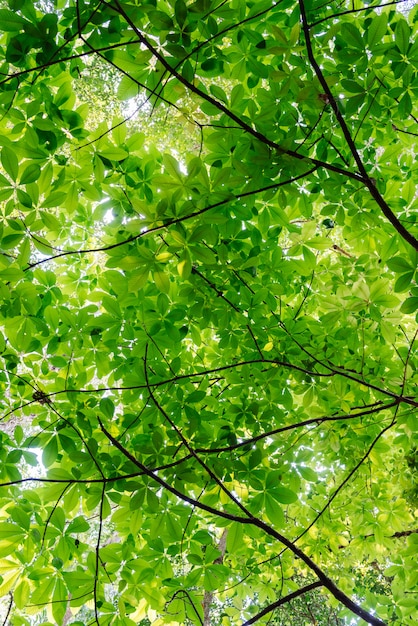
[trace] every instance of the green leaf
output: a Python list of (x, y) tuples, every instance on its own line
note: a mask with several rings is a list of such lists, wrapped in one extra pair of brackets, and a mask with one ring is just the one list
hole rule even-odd
[(298, 470), (303, 478), (308, 481), (311, 482), (316, 482), (318, 479), (317, 473), (312, 469), (308, 467), (300, 466), (299, 465)]
[(407, 290), (410, 286), (412, 282), (414, 275), (414, 271), (411, 271), (406, 273), (399, 276), (396, 281), (394, 287), (394, 291), (397, 292), (402, 292)]
[(186, 3), (182, 0), (176, 0), (175, 5), (175, 13), (176, 19), (180, 27), (183, 27), (187, 17), (187, 8)]
[(388, 295), (381, 295), (374, 298), (373, 297), (373, 302), (378, 306), (382, 306), (388, 308), (393, 308), (399, 305), (399, 300), (396, 296)]
[(1, 241), (1, 245), (3, 249), (8, 250), (6, 249), (11, 249), (18, 245), (22, 240), (24, 237), (23, 233), (18, 233), (14, 234), (6, 235)]
[(411, 98), (408, 92), (406, 92), (401, 99), (399, 103), (399, 112), (402, 118), (406, 118), (411, 114), (412, 110), (413, 107)]
[(402, 273), (413, 270), (408, 260), (403, 257), (399, 256), (395, 256), (387, 260), (387, 266), (392, 270), (398, 273)]
[(125, 160), (128, 156), (129, 153), (125, 150), (117, 147), (113, 147), (105, 150), (101, 152), (99, 152), (100, 155), (110, 160), (121, 161)]
[(23, 428), (19, 424), (15, 427), (14, 432), (14, 437), (18, 445), (20, 444), (23, 439), (24, 435)]
[(414, 296), (407, 298), (402, 305), (400, 309), (403, 313), (405, 313), (410, 314), (415, 312), (418, 308), (418, 296)]
[(277, 499), (268, 493), (265, 496), (265, 511), (268, 518), (275, 528), (282, 528), (284, 524), (284, 514), (282, 509), (278, 503), (277, 504)]
[(23, 579), (18, 583), (13, 592), (13, 598), (17, 608), (20, 609), (24, 609), (28, 602), (29, 597), (30, 593), (30, 588), (29, 584), (27, 580)]
[(410, 29), (405, 19), (402, 16), (396, 24), (395, 31), (395, 41), (397, 46), (399, 50), (402, 54), (406, 54), (408, 50), (409, 46)]
[(190, 249), (193, 256), (195, 258), (199, 261), (206, 264), (212, 264), (216, 263), (216, 258), (213, 251), (208, 248), (204, 247), (199, 247), (195, 246)]
[(19, 526), (15, 524), (7, 522), (0, 522), (0, 541), (6, 540), (13, 543), (19, 543), (22, 539), (22, 537), (26, 532)]
[(100, 409), (104, 416), (109, 419), (112, 419), (114, 414), (115, 409), (113, 401), (109, 398), (102, 398), (99, 403)]
[(10, 177), (13, 181), (17, 181), (19, 169), (19, 165), (17, 157), (15, 152), (9, 147), (6, 146), (1, 149), (1, 162), (6, 172)]
[(86, 532), (89, 530), (90, 526), (86, 520), (83, 516), (79, 516), (77, 517), (71, 521), (67, 528), (66, 532), (69, 534), (76, 534)]
[(193, 392), (186, 398), (187, 403), (194, 403), (201, 402), (206, 396), (206, 392), (197, 390)]
[(290, 504), (297, 501), (298, 497), (295, 492), (285, 487), (278, 486), (272, 489), (268, 492), (274, 499), (281, 503), (286, 504)]
[(39, 178), (41, 170), (38, 164), (33, 163), (28, 165), (22, 173), (20, 180), (20, 184), (28, 184), (34, 182)]
[(381, 43), (386, 33), (387, 29), (387, 15), (384, 11), (380, 14), (373, 17), (368, 28), (367, 33), (367, 39), (369, 47), (372, 48), (377, 45)]
[(42, 455), (42, 461), (45, 467), (49, 467), (57, 460), (58, 452), (58, 442), (56, 437), (54, 435), (46, 445), (43, 450)]
[(162, 271), (155, 271), (153, 275), (154, 277), (155, 284), (158, 290), (164, 293), (169, 293), (170, 287), (170, 281), (168, 275)]
[(355, 25), (348, 22), (342, 23), (341, 34), (343, 39), (350, 45), (356, 48), (363, 49), (364, 45), (362, 36), (359, 30)]
[(123, 101), (124, 100), (128, 100), (138, 95), (139, 89), (137, 82), (132, 80), (129, 76), (122, 76), (118, 87), (117, 94), (119, 99)]
[(129, 291), (134, 293), (138, 291), (144, 287), (147, 281), (149, 274), (149, 268), (143, 268), (137, 270), (133, 276), (129, 279), (128, 283)]
[(0, 270), (0, 278), (4, 280), (5, 281), (12, 282), (16, 282), (23, 278), (24, 276), (24, 272), (20, 269), (12, 267), (10, 267), (10, 268), (2, 270)]
[(243, 525), (239, 523), (233, 522), (228, 529), (227, 539), (226, 543), (228, 552), (233, 553), (233, 554), (240, 550), (243, 546)]
[(59, 206), (63, 204), (67, 198), (67, 194), (65, 192), (57, 191), (53, 192), (46, 197), (42, 203), (42, 208), (50, 208)]
[(182, 536), (182, 528), (173, 515), (167, 514), (166, 517), (166, 529), (171, 541), (173, 542), (180, 541)]
[(0, 10), (0, 30), (4, 32), (9, 32), (20, 31), (28, 23), (25, 19), (18, 15), (13, 11), (4, 8)]
[(145, 587), (141, 587), (141, 594), (146, 600), (149, 604), (152, 609), (157, 610), (161, 610), (165, 603), (165, 598), (161, 592), (157, 589), (150, 586)]

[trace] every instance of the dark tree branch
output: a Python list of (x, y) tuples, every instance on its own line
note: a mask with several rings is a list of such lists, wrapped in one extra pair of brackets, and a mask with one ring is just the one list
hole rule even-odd
[(384, 434), (386, 432), (392, 428), (395, 423), (396, 423), (394, 418), (390, 424), (383, 429), (375, 438), (365, 453), (334, 492), (325, 505), (318, 513), (309, 525), (304, 531), (295, 538), (294, 542), (296, 542), (302, 538), (315, 524), (318, 520), (331, 505), (336, 496), (341, 492), (364, 462), (368, 457), (378, 441)]
[[(202, 604), (204, 613), (204, 619), (203, 626), (211, 626), (211, 609), (214, 595), (214, 591), (209, 591), (205, 590), (204, 596)], [(213, 562), (215, 563), (222, 564), (223, 562), (226, 550), (226, 543), (227, 539), (228, 529), (224, 529), (220, 539), (217, 545), (217, 548), (221, 555)]]
[[(346, 370), (341, 370), (323, 363), (308, 351), (293, 337), (292, 338), (296, 344), (311, 358), (324, 368), (329, 372), (319, 372), (311, 370), (289, 363), (284, 362), (277, 359), (271, 359), (261, 358), (229, 364), (215, 368), (204, 370), (200, 372), (194, 372), (187, 374), (178, 375), (172, 378), (156, 382), (149, 382), (149, 386), (154, 389), (158, 387), (176, 383), (182, 380), (191, 379), (197, 377), (204, 377), (212, 374), (216, 374), (227, 370), (259, 363), (273, 365), (300, 372), (313, 377), (326, 377), (341, 376), (389, 397), (393, 399), (394, 403), (386, 406), (390, 407), (396, 404), (404, 403), (414, 407), (418, 407), (418, 402), (411, 397), (406, 397), (384, 389), (352, 375)], [(81, 393), (85, 394), (102, 393), (109, 391), (124, 391), (138, 389), (147, 389), (148, 387), (146, 383), (139, 385), (134, 385), (125, 387), (121, 386), (114, 386), (92, 389), (66, 389), (46, 394), (48, 398), (67, 393)], [(17, 410), (35, 403), (35, 399), (7, 412), (2, 418), (3, 420), (9, 415)], [(81, 439), (81, 435), (73, 424), (67, 420), (54, 408), (55, 413), (77, 432), (77, 434)], [(85, 446), (87, 444), (82, 440)]]
[(199, 623), (203, 625), (203, 621), (200, 614), (199, 610), (196, 607), (194, 602), (191, 597), (189, 592), (185, 589), (181, 589), (174, 592), (174, 593), (171, 598), (167, 603), (167, 607), (177, 596), (182, 595), (184, 595), (188, 600), (196, 615), (199, 621)]
[(330, 422), (350, 420), (386, 410), (395, 406), (399, 406), (398, 402), (393, 402), (386, 405), (381, 404), (377, 407), (352, 414), (324, 417), (312, 418), (293, 424), (277, 428), (267, 432), (262, 433), (256, 436), (235, 444), (228, 446), (216, 448), (196, 448), (196, 453), (213, 453), (230, 452), (239, 448), (252, 445), (256, 442), (280, 433), (312, 425), (322, 425), (323, 423)]
[(99, 618), (98, 605), (98, 585), (99, 571), (100, 559), (99, 554), (101, 543), (101, 538), (103, 526), (103, 506), (105, 495), (106, 484), (106, 480), (103, 481), (101, 496), (99, 512), (99, 527), (96, 545), (95, 550), (95, 572), (93, 592), (95, 621), (98, 626), (100, 626)]
[(299, 348), (316, 363), (327, 370), (334, 375), (342, 376), (359, 384), (367, 387), (394, 399), (399, 403), (405, 403), (414, 407), (418, 407), (418, 402), (412, 397), (407, 397), (390, 391), (361, 379), (349, 373), (349, 371), (333, 364), (330, 365), (317, 358), (311, 351), (306, 348), (289, 332), (284, 323), (278, 320), (282, 328)]
[(71, 421), (66, 418), (51, 404), (50, 406), (53, 412), (72, 429), (76, 433), (96, 467), (103, 480), (105, 480), (104, 474), (95, 456), (90, 449), (88, 444), (83, 436), (79, 430)]
[(356, 8), (347, 10), (327, 16), (309, 24), (308, 28), (311, 29), (318, 25), (323, 23), (329, 20), (335, 19), (342, 16), (360, 12), (383, 8), (383, 7), (395, 5), (405, 2), (407, 0), (393, 0), (391, 2), (373, 5), (369, 5), (365, 7), (360, 8)]
[[(32, 604), (28, 604), (25, 606), (30, 607), (41, 607), (49, 605), (66, 603), (69, 600), (66, 598), (63, 599), (49, 600), (45, 602), (41, 602)], [(93, 594), (93, 590), (92, 590), (77, 596), (73, 596), (72, 595), (71, 600), (76, 600), (89, 597)]]
[(247, 510), (238, 499), (224, 484), (216, 475), (212, 469), (203, 461), (192, 447), (186, 438), (161, 405), (157, 399), (148, 381), (148, 374), (147, 359), (148, 343), (145, 348), (144, 365), (144, 370), (148, 391), (154, 404), (158, 410), (171, 427), (176, 433), (182, 443), (191, 455), (204, 470), (208, 475), (237, 507), (246, 515), (250, 515)]
[(9, 616), (10, 615), (14, 600), (13, 597), (13, 595), (10, 591), (9, 596), (10, 598), (5, 617), (3, 621), (2, 626), (6, 626)]
[[(45, 539), (49, 524), (52, 518), (61, 499), (64, 495), (67, 490), (71, 487), (71, 483), (67, 483), (58, 498), (51, 510), (45, 523), (42, 537), (41, 542), (41, 552), (44, 546), (45, 540)], [(0, 485), (0, 486), (4, 486), (4, 484)], [(51, 482), (55, 482), (57, 481), (53, 481)]]
[(165, 58), (143, 34), (136, 26), (132, 20), (126, 13), (117, 0), (115, 0), (115, 6), (109, 5), (114, 11), (122, 16), (136, 34), (140, 42), (147, 48), (166, 70), (190, 91), (211, 104), (233, 121), (243, 130), (264, 144), (275, 150), (280, 154), (286, 154), (300, 160), (308, 162), (314, 165), (356, 180), (364, 184), (363, 178), (356, 173), (350, 171), (320, 160), (304, 155), (302, 155), (292, 150), (283, 148), (274, 141), (255, 129), (231, 111), (223, 104), (187, 80), (177, 70), (170, 66), (169, 62)]
[(132, 44), (136, 45), (139, 43), (135, 40), (133, 41), (127, 41), (113, 44), (100, 48), (91, 48), (87, 51), (77, 53), (56, 59), (51, 59), (46, 63), (22, 70), (14, 72), (8, 75), (0, 73), (0, 77), (2, 75), (6, 77), (0, 81), (0, 86), (16, 78), (17, 79), (37, 71), (40, 73), (48, 68), (58, 64), (93, 55), (97, 53), (109, 51)]
[(402, 531), (398, 531), (391, 535), (391, 538), (400, 538), (407, 537), (413, 534), (417, 534), (418, 533), (418, 529), (412, 529), (410, 530)]
[(392, 125), (393, 131), (394, 129), (397, 133), (398, 132), (410, 135), (416, 137), (418, 137), (418, 133), (399, 128), (394, 125)]
[[(398, 539), (410, 536), (414, 534), (418, 534), (418, 529), (409, 529), (411, 530), (398, 531), (390, 535), (385, 536), (386, 538), (391, 539)], [(359, 537), (352, 537), (347, 544), (338, 546), (339, 549), (345, 549), (352, 541)], [(374, 533), (371, 533), (360, 537), (361, 540), (367, 539), (371, 537), (374, 537)]]
[(356, 146), (337, 102), (314, 55), (309, 27), (307, 19), (304, 0), (299, 0), (299, 3), (307, 53), (312, 67), (326, 95), (333, 110), (342, 131), (347, 144), (352, 154), (357, 166), (363, 182), (379, 207), (385, 216), (400, 235), (414, 248), (418, 251), (418, 241), (403, 225), (394, 213), (381, 195), (376, 187), (374, 180), (370, 177), (365, 168)]
[(321, 582), (317, 581), (299, 589), (276, 601), (267, 606), (253, 617), (242, 624), (242, 626), (249, 626), (255, 623), (267, 614), (273, 611), (296, 598), (315, 589), (323, 586)]
[(274, 529), (260, 519), (256, 518), (240, 503), (240, 508), (245, 510), (245, 518), (239, 515), (235, 515), (215, 508), (199, 501), (186, 494), (181, 492), (166, 481), (157, 474), (147, 468), (140, 462), (113, 437), (105, 427), (98, 416), (98, 422), (103, 432), (112, 443), (124, 456), (130, 460), (148, 476), (169, 492), (181, 500), (186, 502), (214, 516), (244, 524), (249, 524), (257, 527), (268, 535), (276, 539), (292, 552), (295, 556), (303, 561), (311, 571), (315, 573), (322, 585), (341, 603), (352, 612), (373, 626), (387, 626), (382, 620), (372, 615), (347, 596), (322, 570), (315, 562), (291, 541)]
[[(175, 71), (182, 66), (186, 60), (197, 54), (201, 49), (208, 45), (214, 40), (225, 36), (227, 33), (232, 31), (248, 22), (252, 21), (266, 14), (276, 7), (281, 2), (276, 2), (276, 4), (270, 6), (263, 10), (248, 17), (238, 22), (233, 23), (217, 32), (207, 39), (196, 46), (174, 66)], [(212, 13), (217, 10), (229, 0), (226, 0), (219, 5), (202, 18), (203, 20)], [(163, 84), (159, 93), (162, 93), (163, 90), (168, 81)]]
[(38, 266), (65, 256), (72, 255), (78, 255), (95, 252), (102, 252), (114, 249), (124, 245), (128, 244), (152, 233), (158, 232), (169, 227), (183, 222), (193, 218), (198, 217), (211, 210), (227, 204), (235, 200), (241, 200), (242, 198), (250, 196), (287, 185), (302, 179), (316, 171), (317, 167), (312, 167), (304, 173), (293, 177), (284, 181), (280, 181), (258, 189), (231, 196), (225, 199), (195, 211), (185, 216), (168, 220), (164, 223), (141, 232), (126, 239), (120, 242), (101, 247), (66, 251), (46, 258), (27, 265), (24, 271), (28, 271)]

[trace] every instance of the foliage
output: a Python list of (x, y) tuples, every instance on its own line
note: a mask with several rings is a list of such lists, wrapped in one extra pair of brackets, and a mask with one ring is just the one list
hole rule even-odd
[[(57, 0), (55, 5), (11, 0), (0, 8), (1, 392), (0, 595), (5, 597), (12, 626), (37, 623), (131, 626), (135, 624), (251, 624), (279, 621), (295, 607), (322, 603), (323, 612), (304, 623), (414, 624), (418, 619), (416, 452), (418, 446), (416, 356), (414, 352), (418, 288), (416, 284), (418, 234), (415, 207), (417, 121), (412, 110), (417, 91), (418, 43), (415, 39), (417, 10), (403, 17), (393, 2), (371, 8), (361, 1), (323, 3), (322, 0)], [(138, 129), (152, 111), (169, 121), (157, 143)], [(111, 77), (120, 105), (110, 96), (98, 107), (100, 76)], [(128, 125), (122, 117), (136, 97), (147, 111)], [(108, 101), (122, 116), (108, 120)]]

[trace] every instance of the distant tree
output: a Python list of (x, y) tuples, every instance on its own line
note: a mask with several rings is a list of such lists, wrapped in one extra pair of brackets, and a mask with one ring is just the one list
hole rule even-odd
[(416, 311), (418, 307), (416, 182), (417, 124), (414, 109), (418, 85), (417, 8), (403, 16), (397, 3), (327, 2), (320, 0), (140, 0), (59, 0), (55, 3), (11, 0), (0, 7), (0, 386), (3, 409), (0, 431), (0, 596), (4, 598), (4, 624), (189, 625), (309, 624), (410, 626), (418, 622), (417, 419)]

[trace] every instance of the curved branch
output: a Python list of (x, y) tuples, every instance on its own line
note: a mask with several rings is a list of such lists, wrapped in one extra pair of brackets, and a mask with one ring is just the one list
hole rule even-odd
[(305, 172), (284, 181), (279, 181), (258, 189), (235, 195), (231, 195), (227, 198), (193, 212), (187, 215), (169, 220), (164, 223), (132, 236), (120, 242), (97, 248), (74, 250), (65, 251), (27, 265), (24, 269), (25, 272), (47, 262), (52, 261), (65, 256), (97, 252), (103, 252), (114, 249), (135, 241), (149, 234), (157, 232), (201, 215), (213, 209), (224, 205), (235, 200), (240, 200), (243, 198), (287, 185), (297, 181), (311, 174), (318, 169), (316, 165)]
[(260, 519), (256, 518), (241, 504), (240, 508), (245, 510), (245, 517), (220, 510), (199, 501), (186, 494), (181, 492), (155, 473), (147, 468), (117, 441), (105, 427), (98, 416), (97, 418), (101, 429), (109, 440), (122, 454), (143, 471), (150, 478), (179, 499), (217, 517), (257, 527), (268, 535), (276, 539), (292, 552), (295, 556), (303, 561), (311, 571), (315, 573), (322, 585), (342, 604), (352, 612), (373, 626), (387, 626), (385, 622), (372, 615), (347, 596), (325, 573), (314, 561), (291, 541)]
[(353, 468), (328, 500), (325, 506), (323, 507), (304, 531), (296, 537), (294, 541), (296, 542), (304, 536), (315, 524), (318, 520), (331, 505), (333, 501), (346, 485), (368, 457), (378, 441), (383, 435), (386, 432), (397, 422), (393, 419), (391, 423), (387, 426), (378, 434), (370, 445), (366, 452)]
[(196, 448), (196, 453), (214, 453), (229, 452), (242, 447), (251, 445), (261, 440), (283, 432), (300, 428), (314, 424), (319, 425), (323, 423), (329, 422), (349, 420), (353, 419), (381, 411), (395, 406), (399, 406), (398, 402), (393, 402), (386, 405), (380, 405), (380, 406), (353, 414), (321, 417), (308, 419), (297, 423), (277, 428), (267, 432), (262, 433), (254, 437), (245, 440), (241, 442), (224, 447), (204, 449), (205, 448)]
[(323, 586), (321, 582), (317, 581), (299, 589), (276, 601), (267, 606), (253, 617), (242, 624), (242, 626), (249, 626), (255, 623), (265, 615), (275, 610), (281, 606), (302, 595), (312, 590)]
[(414, 249), (418, 251), (418, 241), (403, 225), (390, 208), (376, 187), (375, 183), (366, 170), (363, 163), (344, 118), (341, 113), (337, 102), (314, 55), (310, 33), (306, 13), (304, 0), (299, 0), (299, 3), (306, 47), (308, 58), (318, 80), (327, 96), (344, 136), (346, 142), (352, 154), (361, 175), (362, 180), (382, 212), (403, 239), (409, 243)]
[(98, 584), (99, 568), (100, 560), (99, 553), (101, 541), (102, 532), (103, 528), (103, 505), (105, 496), (106, 482), (104, 479), (102, 486), (101, 498), (100, 502), (99, 515), (99, 527), (96, 545), (95, 550), (95, 571), (93, 592), (94, 604), (94, 609), (95, 621), (98, 626), (100, 626), (99, 620), (98, 607)]
[(323, 23), (328, 20), (335, 19), (342, 16), (355, 13), (359, 13), (365, 11), (384, 8), (385, 7), (400, 4), (407, 0), (394, 0), (389, 2), (375, 5), (370, 5), (360, 8), (351, 9), (343, 11), (327, 16), (309, 24), (307, 28), (311, 29), (318, 25)]
[(195, 604), (191, 597), (189, 593), (186, 589), (179, 589), (173, 594), (170, 600), (166, 603), (167, 607), (178, 595), (182, 594), (186, 597), (190, 603), (199, 621), (199, 623), (203, 625), (203, 621), (199, 612), (195, 605)]
[(285, 154), (299, 160), (308, 162), (318, 167), (335, 172), (364, 183), (363, 177), (358, 174), (323, 161), (301, 154), (289, 149), (285, 149), (248, 124), (224, 105), (220, 102), (183, 77), (175, 68), (171, 67), (169, 63), (161, 53), (150, 42), (136, 26), (132, 20), (126, 13), (117, 0), (114, 1), (117, 6), (107, 5), (117, 13), (122, 16), (136, 34), (141, 43), (145, 46), (170, 74), (174, 77), (190, 91), (211, 104), (230, 119), (234, 121), (240, 128), (264, 144), (275, 150), (280, 154)]
[(13, 604), (14, 600), (13, 595), (11, 592), (9, 594), (10, 598), (6, 613), (5, 617), (3, 621), (2, 626), (6, 626)]
[[(60, 501), (66, 492), (71, 486), (71, 483), (67, 483), (53, 506), (51, 510), (45, 523), (41, 541), (41, 550), (42, 552), (44, 546), (46, 535), (48, 528), (50, 522), (57, 508)], [(0, 486), (4, 486), (5, 485), (0, 485)]]

